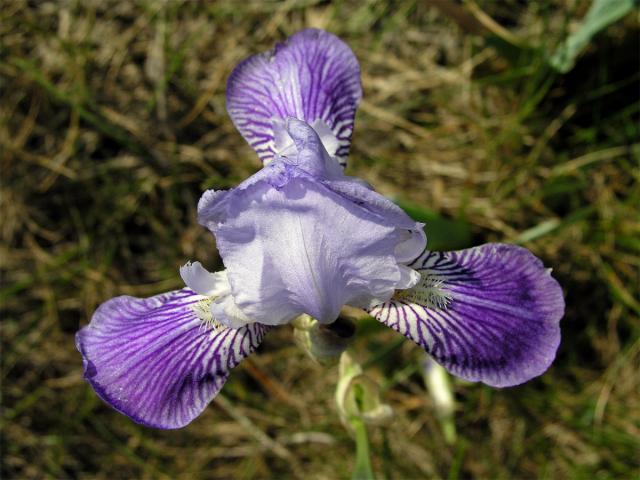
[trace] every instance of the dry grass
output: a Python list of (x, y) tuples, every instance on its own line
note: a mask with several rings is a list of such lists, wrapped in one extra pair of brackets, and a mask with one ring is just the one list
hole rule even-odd
[[(177, 266), (196, 258), (213, 267), (221, 264), (209, 235), (195, 222), (195, 206), (202, 189), (231, 187), (258, 168), (257, 159), (233, 127), (225, 111), (223, 86), (235, 62), (306, 26), (325, 27), (346, 39), (362, 63), (365, 100), (359, 111), (349, 174), (361, 176), (385, 193), (427, 208), (435, 230), (442, 215), (470, 228), (473, 243), (508, 241), (523, 243), (552, 266), (566, 293), (567, 308), (559, 357), (548, 374), (521, 387), (501, 391), (464, 383), (456, 383), (458, 442), (447, 446), (417, 370), (420, 350), (407, 343), (367, 369), (378, 380), (392, 379), (383, 395), (396, 411), (392, 424), (371, 431), (374, 467), (381, 478), (630, 478), (640, 473), (639, 294), (640, 242), (638, 21), (631, 17), (602, 34), (572, 72), (562, 77), (551, 74), (544, 64), (545, 55), (585, 11), (585, 2), (556, 0), (545, 2), (480, 2), (480, 7), (519, 39), (536, 48), (512, 56), (488, 31), (468, 32), (429, 3), (401, 0), (390, 2), (81, 1), (35, 2), (8, 0), (0, 10), (1, 168), (0, 200), (2, 340), (2, 475), (6, 478), (348, 478), (353, 458), (353, 441), (340, 424), (332, 400), (337, 368), (315, 365), (294, 343), (287, 327), (269, 335), (257, 355), (235, 369), (221, 396), (190, 427), (169, 433), (142, 428), (104, 406), (81, 378), (81, 362), (72, 337), (99, 303), (117, 294), (149, 295), (180, 286)], [(363, 361), (397, 338), (390, 330), (365, 328), (356, 345)], [(445, 248), (436, 230), (427, 233)]]

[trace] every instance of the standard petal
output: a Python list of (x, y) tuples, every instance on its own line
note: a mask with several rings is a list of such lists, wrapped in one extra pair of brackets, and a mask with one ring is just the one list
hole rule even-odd
[(282, 129), (282, 121), (288, 117), (294, 117), (307, 122), (319, 133), (329, 154), (337, 158), (340, 163), (346, 164), (356, 109), (362, 97), (359, 65), (351, 49), (337, 37), (325, 31), (314, 29), (308, 29), (297, 33), (271, 51), (253, 56), (239, 64), (230, 76), (227, 86), (227, 109), (236, 127), (265, 163), (270, 161), (278, 150), (286, 150), (290, 143)]
[(76, 344), (83, 357), (85, 378), (103, 400), (115, 409), (141, 424), (152, 427), (170, 429), (182, 427), (199, 415), (225, 383), (231, 369), (258, 346), (268, 327), (254, 324), (235, 330), (204, 322), (198, 318), (198, 312), (207, 312), (209, 299), (186, 289), (142, 299), (126, 296), (116, 297), (102, 304), (95, 312), (89, 325), (76, 334)]
[(419, 271), (422, 276), (420, 283), (411, 289), (399, 292), (389, 301), (373, 308), (370, 313), (377, 319), (414, 341), (452, 373), (466, 380), (483, 382), (496, 388), (521, 384), (545, 372), (554, 359), (560, 340), (559, 321), (564, 313), (564, 300), (560, 286), (538, 258), (522, 247), (502, 244), (487, 244), (482, 246), (455, 252), (426, 252), (409, 266)]
[(417, 222), (410, 218), (405, 211), (358, 179), (346, 176), (340, 178), (332, 178), (321, 181), (325, 186), (362, 208), (381, 219), (386, 223), (406, 232), (405, 239), (396, 246), (396, 258), (398, 262), (406, 263), (416, 258), (425, 249), (427, 242), (423, 223)]
[(272, 162), (243, 182), (236, 188), (228, 192), (208, 191), (203, 194), (198, 205), (198, 217), (201, 224), (214, 231), (220, 223), (225, 221), (229, 208), (246, 190), (259, 183), (266, 183), (279, 191), (289, 182), (296, 178), (306, 178), (320, 183), (329, 190), (339, 195), (356, 210), (362, 210), (362, 214), (376, 217), (382, 224), (401, 230), (402, 239), (396, 246), (395, 255), (398, 262), (405, 263), (414, 259), (425, 249), (426, 243), (424, 224), (414, 221), (402, 209), (359, 179), (346, 176), (336, 162), (329, 157), (317, 133), (305, 122), (289, 117), (284, 123), (293, 143), (291, 156), (285, 158), (281, 157)]
[(285, 323), (305, 312), (323, 323), (335, 321), (342, 305), (369, 306), (374, 299), (381, 301), (390, 298), (401, 279), (401, 273), (393, 251), (403, 235), (398, 230), (311, 179), (299, 177), (291, 180), (280, 189), (274, 189), (265, 182), (258, 183), (230, 202), (227, 220), (220, 226), (213, 225), (218, 247), (224, 260), (235, 302), (248, 317), (261, 323), (276, 324)]
[[(414, 221), (401, 208), (384, 196), (378, 193), (359, 179), (347, 176), (340, 178), (335, 178), (323, 180), (323, 184), (329, 188), (342, 196), (372, 213), (384, 219), (399, 228), (421, 230), (424, 225)], [(416, 258), (424, 249), (424, 245), (422, 250), (418, 251), (411, 259)]]
[(310, 125), (303, 121), (290, 117), (285, 121), (285, 127), (295, 145), (295, 152), (285, 159), (285, 162), (297, 166), (318, 180), (333, 179), (340, 179), (345, 178), (342, 169), (328, 154), (318, 134)]
[(206, 190), (198, 202), (198, 220), (200, 224), (214, 231), (217, 225), (226, 219), (228, 210), (234, 203), (235, 196), (242, 196), (244, 191), (259, 183), (267, 184), (276, 189), (280, 189), (293, 178), (302, 174), (307, 175), (299, 169), (280, 160), (271, 163), (267, 165), (233, 189), (222, 191)]

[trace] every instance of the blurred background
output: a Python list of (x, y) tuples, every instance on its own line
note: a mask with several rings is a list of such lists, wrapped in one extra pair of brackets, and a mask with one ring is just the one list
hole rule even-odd
[(640, 112), (640, 24), (633, 0), (449, 1), (445, 0), (349, 1), (44, 1), (4, 0), (0, 12), (1, 284), (2, 332), (2, 478), (349, 478), (355, 443), (339, 421), (333, 397), (338, 367), (315, 364), (294, 342), (288, 326), (270, 333), (257, 353), (234, 370), (220, 397), (190, 426), (177, 431), (155, 431), (137, 425), (104, 405), (84, 381), (73, 336), (102, 301), (120, 294), (147, 296), (182, 286), (177, 267), (193, 258), (214, 269), (222, 265), (210, 234), (196, 223), (195, 205), (204, 188), (230, 188), (260, 168), (257, 158), (234, 128), (225, 110), (225, 81), (236, 63), (307, 26), (322, 27), (344, 38), (360, 59), (365, 97), (358, 112), (348, 174), (360, 176), (425, 222), (433, 249), (456, 249), (492, 241), (521, 243), (543, 259), (563, 286), (568, 303), (557, 361), (546, 374), (520, 387), (501, 390), (455, 381), (457, 440), (448, 442), (421, 377), (422, 350), (390, 330), (363, 321), (354, 348), (367, 374), (381, 384), (383, 400), (394, 409), (390, 424), (370, 429), (372, 462), (378, 478), (637, 478), (640, 473), (640, 303), (638, 291), (640, 260)]

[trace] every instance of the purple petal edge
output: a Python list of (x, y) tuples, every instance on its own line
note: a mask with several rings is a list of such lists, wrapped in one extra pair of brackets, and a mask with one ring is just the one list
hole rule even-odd
[(124, 296), (114, 298), (102, 304), (95, 312), (90, 323), (76, 334), (76, 345), (83, 357), (84, 377), (91, 385), (100, 398), (120, 413), (145, 426), (163, 429), (182, 428), (200, 414), (225, 383), (231, 369), (258, 346), (269, 327), (254, 324), (235, 330), (222, 327), (215, 329), (203, 323), (195, 314), (192, 306), (204, 298), (187, 289), (183, 289), (144, 299)]
[(564, 300), (561, 287), (537, 257), (523, 247), (501, 244), (487, 244), (474, 248), (453, 252), (434, 252), (426, 251), (409, 265), (431, 280), (427, 285), (435, 285), (435, 290), (442, 293), (440, 306), (422, 290), (421, 294), (415, 289), (398, 292), (391, 300), (371, 309), (372, 316), (415, 342), (454, 375), (470, 381), (480, 381), (494, 387), (504, 387), (518, 385), (544, 373), (554, 360), (560, 340), (560, 320), (564, 314)]
[(227, 83), (227, 109), (237, 129), (257, 153), (264, 163), (274, 158), (276, 140), (275, 123), (293, 117), (311, 124), (320, 119), (332, 131), (337, 140), (336, 159), (344, 165), (348, 156), (356, 109), (362, 97), (359, 63), (349, 47), (335, 35), (318, 29), (307, 29), (296, 33), (270, 51), (252, 56), (243, 61), (234, 69)]

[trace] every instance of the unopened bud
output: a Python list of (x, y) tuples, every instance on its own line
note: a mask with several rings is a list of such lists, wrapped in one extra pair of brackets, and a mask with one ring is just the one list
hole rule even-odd
[(454, 416), (455, 412), (455, 401), (452, 386), (449, 375), (444, 368), (433, 360), (430, 356), (426, 355), (422, 363), (423, 369), (423, 377), (428, 391), (434, 404), (436, 415), (440, 421), (443, 431), (445, 439), (449, 444), (455, 443), (456, 437), (456, 432)]
[(381, 402), (380, 397), (379, 386), (370, 378), (362, 373), (362, 369), (346, 351), (340, 357), (339, 379), (336, 391), (336, 403), (342, 421), (349, 429), (354, 418), (369, 424), (380, 425), (390, 419), (393, 413), (389, 406)]

